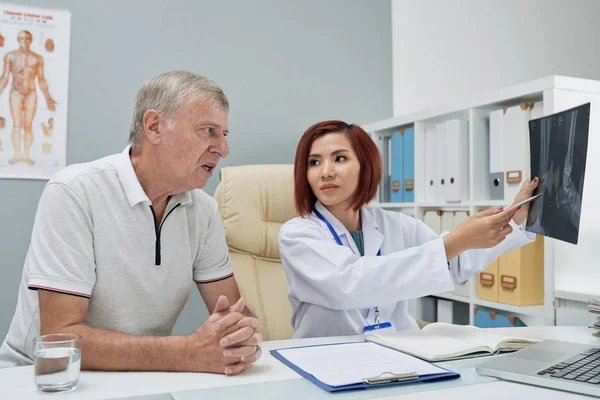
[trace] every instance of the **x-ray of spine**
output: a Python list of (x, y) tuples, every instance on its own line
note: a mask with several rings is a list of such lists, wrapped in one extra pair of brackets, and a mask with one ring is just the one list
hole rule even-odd
[(531, 174), (540, 178), (540, 184), (535, 194), (542, 193), (541, 197), (532, 203), (526, 225), (526, 230), (550, 237), (576, 244), (578, 239), (587, 151), (590, 103), (572, 109), (538, 119), (530, 121)]

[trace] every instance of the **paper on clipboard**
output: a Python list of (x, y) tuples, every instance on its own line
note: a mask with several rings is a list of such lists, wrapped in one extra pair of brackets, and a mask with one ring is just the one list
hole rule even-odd
[(373, 343), (363, 342), (324, 346), (304, 347), (279, 350), (279, 353), (295, 365), (311, 374), (317, 379), (330, 386), (336, 387), (375, 380), (389, 376), (391, 380), (395, 376), (419, 376), (448, 373), (448, 371), (414, 357)]

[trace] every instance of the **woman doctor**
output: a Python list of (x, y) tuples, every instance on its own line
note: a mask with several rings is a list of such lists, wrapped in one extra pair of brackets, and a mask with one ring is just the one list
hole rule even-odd
[[(374, 196), (382, 175), (381, 158), (374, 143), (365, 131), (358, 126), (338, 121), (325, 121), (311, 126), (303, 135), (298, 146), (295, 161), (295, 205), (300, 216), (285, 223), (279, 233), (280, 254), (288, 279), (288, 294), (292, 307), (292, 321), (296, 338), (362, 334), (365, 327), (389, 321), (392, 331), (419, 327), (408, 311), (407, 300), (452, 290), (455, 283), (463, 282), (486, 267), (501, 254), (534, 241), (535, 235), (518, 229), (526, 219), (529, 206), (491, 209), (477, 213), (449, 233), (439, 236), (421, 221), (401, 213), (365, 206)], [(531, 196), (538, 183), (536, 178), (525, 183), (515, 199), (516, 203)]]

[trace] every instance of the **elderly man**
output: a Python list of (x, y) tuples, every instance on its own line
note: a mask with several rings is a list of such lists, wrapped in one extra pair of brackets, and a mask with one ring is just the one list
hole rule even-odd
[[(221, 220), (215, 201), (202, 190), (220, 158), (228, 155), (228, 101), (220, 87), (203, 76), (182, 71), (161, 74), (147, 82), (137, 94), (130, 133), (130, 144), (123, 152), (85, 164), (71, 165), (54, 176), (44, 189), (36, 215), (30, 247), (26, 258), (16, 312), (6, 339), (0, 349), (0, 367), (32, 364), (33, 340), (38, 334), (74, 333), (82, 336), (82, 368), (101, 370), (139, 370), (188, 371), (236, 374), (246, 369), (261, 356), (261, 336), (256, 331), (258, 324), (245, 307), (233, 276)], [(171, 336), (172, 329), (188, 297), (193, 279), (208, 308), (215, 311), (201, 327), (189, 336)]]

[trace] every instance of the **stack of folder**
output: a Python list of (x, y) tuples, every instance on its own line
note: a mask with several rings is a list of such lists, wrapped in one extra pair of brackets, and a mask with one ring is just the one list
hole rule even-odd
[(588, 304), (588, 311), (590, 314), (595, 316), (595, 321), (592, 321), (588, 327), (592, 330), (592, 335), (600, 338), (600, 300), (595, 299), (591, 299)]

